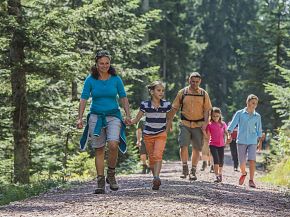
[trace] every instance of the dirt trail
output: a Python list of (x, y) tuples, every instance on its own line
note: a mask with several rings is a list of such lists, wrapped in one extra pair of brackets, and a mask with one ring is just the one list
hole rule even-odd
[[(239, 173), (233, 171), (228, 153), (227, 151), (224, 172), (224, 182), (219, 184), (213, 183), (214, 178), (208, 169), (204, 172), (198, 171), (198, 181), (192, 182), (178, 178), (181, 170), (179, 162), (165, 162), (161, 175), (162, 183), (160, 191), (151, 191), (151, 175), (136, 174), (117, 177), (120, 185), (120, 190), (116, 192), (110, 191), (107, 186), (107, 194), (101, 195), (96, 195), (92, 194), (95, 187), (95, 181), (88, 182), (70, 190), (48, 193), (22, 201), (12, 203), (6, 206), (0, 207), (0, 217), (11, 217), (56, 216), (60, 217), (69, 216), (82, 216), (86, 217), (97, 216), (183, 216), (228, 216), (232, 217), (237, 216), (257, 216), (270, 217), (277, 216), (290, 217), (290, 203), (289, 192), (287, 193), (285, 189), (274, 187), (256, 182), (258, 189), (249, 189), (247, 178), (244, 186), (238, 186), (237, 184)], [(258, 172), (257, 177), (261, 174)]]

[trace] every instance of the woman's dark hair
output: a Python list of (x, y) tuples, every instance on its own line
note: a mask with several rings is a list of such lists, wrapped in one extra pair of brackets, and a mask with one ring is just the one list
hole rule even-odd
[[(95, 63), (91, 68), (91, 74), (94, 78), (98, 80), (99, 78), (99, 73), (97, 69), (97, 62), (100, 58), (104, 57), (108, 57), (111, 62), (111, 56), (109, 51), (105, 50), (99, 50), (96, 52), (95, 59)], [(116, 72), (115, 68), (110, 65), (108, 72), (110, 75), (115, 76), (117, 75)]]

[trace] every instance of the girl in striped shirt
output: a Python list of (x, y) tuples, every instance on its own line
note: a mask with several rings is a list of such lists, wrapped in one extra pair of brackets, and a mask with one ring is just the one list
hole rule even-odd
[(153, 183), (152, 190), (159, 190), (159, 186), (161, 185), (161, 181), (159, 177), (162, 165), (162, 159), (167, 137), (167, 133), (169, 129), (169, 124), (167, 120), (167, 115), (171, 108), (171, 103), (167, 101), (163, 100), (164, 94), (164, 84), (160, 81), (155, 81), (148, 86), (149, 94), (151, 95), (151, 99), (146, 101), (142, 101), (140, 106), (140, 110), (135, 118), (131, 120), (132, 124), (136, 124), (141, 119), (144, 114), (146, 118), (143, 133), (144, 137), (144, 141), (149, 158), (149, 164), (152, 171), (153, 177)]

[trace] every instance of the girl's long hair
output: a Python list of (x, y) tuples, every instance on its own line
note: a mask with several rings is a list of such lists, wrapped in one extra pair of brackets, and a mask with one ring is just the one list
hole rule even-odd
[(224, 122), (223, 121), (222, 112), (221, 114), (221, 109), (217, 107), (213, 107), (211, 111), (210, 117), (210, 121), (213, 122), (214, 122), (213, 117), (212, 119), (213, 113), (219, 113), (220, 115), (218, 122), (221, 124), (222, 127)]

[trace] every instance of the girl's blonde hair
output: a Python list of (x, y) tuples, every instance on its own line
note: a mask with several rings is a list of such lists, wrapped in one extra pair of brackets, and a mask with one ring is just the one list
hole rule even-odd
[(249, 94), (251, 95), (248, 95), (246, 102), (247, 104), (250, 100), (255, 99), (258, 101), (259, 100), (257, 96), (253, 94)]
[(163, 82), (159, 81), (153, 81), (151, 84), (147, 85), (147, 87), (150, 95), (150, 91), (154, 90), (157, 85), (160, 85), (164, 88), (165, 87)]

